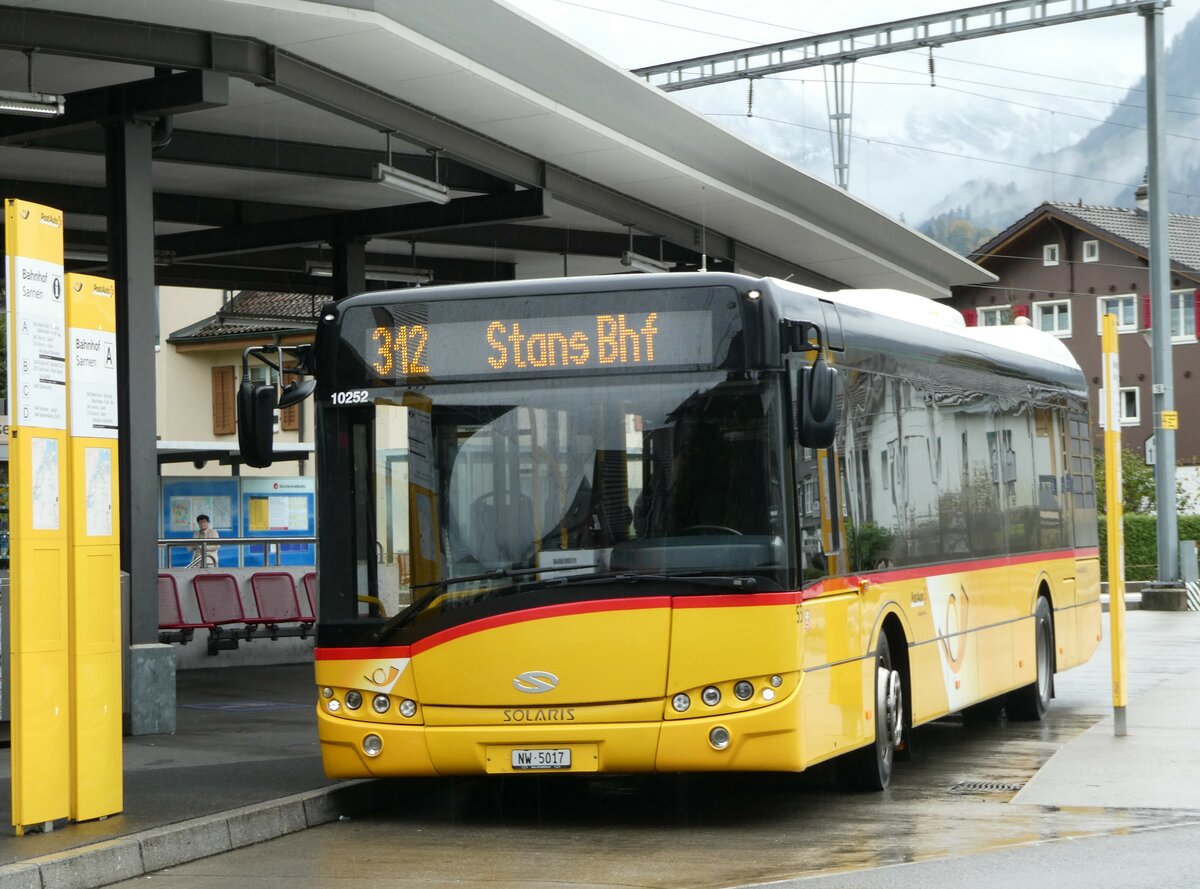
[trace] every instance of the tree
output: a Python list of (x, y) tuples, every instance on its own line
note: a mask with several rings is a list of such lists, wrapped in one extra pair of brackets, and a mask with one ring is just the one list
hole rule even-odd
[[(1135, 450), (1127, 446), (1121, 446), (1122, 499), (1123, 514), (1154, 514), (1157, 508), (1154, 468), (1146, 464), (1142, 456)], [(1098, 453), (1095, 465), (1095, 475), (1097, 506), (1101, 512), (1105, 512), (1106, 484), (1106, 471), (1104, 455)], [(1192, 508), (1191, 498), (1177, 481), (1176, 485), (1177, 507), (1178, 512), (1189, 512)]]

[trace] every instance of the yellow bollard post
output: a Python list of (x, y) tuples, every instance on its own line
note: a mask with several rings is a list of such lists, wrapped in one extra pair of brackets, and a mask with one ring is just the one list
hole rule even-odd
[(1119, 354), (1116, 315), (1104, 314), (1102, 328), (1103, 378), (1105, 398), (1100, 410), (1105, 422), (1104, 436), (1106, 473), (1107, 563), (1110, 611), (1114, 721), (1114, 735), (1123, 736), (1127, 734), (1126, 715), (1127, 679), (1125, 649), (1124, 552), (1119, 395)]
[(71, 504), (69, 576), (71, 703), (71, 819), (78, 822), (113, 815), (123, 809), (120, 561), (117, 436), (118, 432), (115, 286), (113, 280), (78, 274), (66, 275), (69, 385), (69, 465)]
[(5, 199), (10, 424), (11, 590), (9, 652), (12, 661), (5, 663), (3, 680), (11, 688), (12, 823), (18, 837), (31, 825), (52, 829), (56, 820), (69, 816), (69, 766), (68, 571), (67, 567), (70, 502), (67, 493), (65, 300), (63, 276), (63, 214), (59, 210), (14, 199)]

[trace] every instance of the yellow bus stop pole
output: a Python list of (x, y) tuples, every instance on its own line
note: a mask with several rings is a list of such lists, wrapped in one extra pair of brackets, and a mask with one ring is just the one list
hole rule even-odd
[(1105, 445), (1108, 585), (1110, 606), (1112, 679), (1115, 736), (1125, 736), (1127, 732), (1126, 715), (1127, 679), (1125, 649), (1124, 553), (1119, 395), (1119, 353), (1116, 315), (1106, 313), (1103, 317), (1102, 336), (1105, 403), (1101, 405), (1101, 414), (1105, 421), (1104, 441)]

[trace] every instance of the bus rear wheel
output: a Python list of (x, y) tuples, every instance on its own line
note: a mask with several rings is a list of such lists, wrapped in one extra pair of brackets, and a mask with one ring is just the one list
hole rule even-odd
[(839, 782), (850, 790), (880, 791), (889, 787), (897, 751), (902, 744), (907, 724), (905, 714), (904, 683), (900, 674), (894, 667), (887, 635), (881, 634), (877, 647), (876, 657), (874, 707), (875, 739), (873, 743), (841, 758), (838, 764)]
[(1039, 596), (1034, 615), (1035, 649), (1036, 653), (1036, 677), (1033, 683), (1009, 693), (1005, 700), (1005, 708), (1010, 719), (1022, 721), (1040, 721), (1045, 715), (1049, 706), (1052, 690), (1054, 638), (1052, 613), (1047, 598)]

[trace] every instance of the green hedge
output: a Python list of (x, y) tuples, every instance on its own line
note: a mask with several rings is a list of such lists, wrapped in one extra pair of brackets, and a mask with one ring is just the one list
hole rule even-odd
[[(1155, 516), (1139, 514), (1125, 514), (1124, 519), (1125, 581), (1157, 580), (1157, 533)], [(1200, 515), (1177, 516), (1179, 540), (1200, 540)], [(1101, 514), (1098, 521), (1102, 577), (1107, 578), (1107, 517)]]

